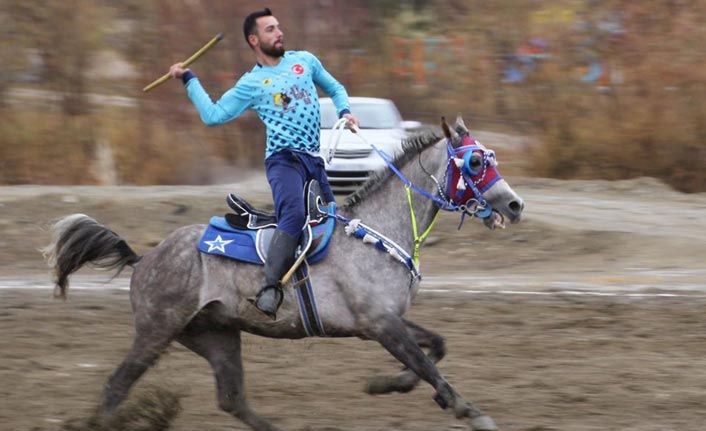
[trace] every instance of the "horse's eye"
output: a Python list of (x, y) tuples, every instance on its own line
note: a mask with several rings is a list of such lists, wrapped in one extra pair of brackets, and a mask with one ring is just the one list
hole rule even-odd
[(482, 161), (483, 161), (482, 155), (478, 153), (474, 153), (471, 157), (470, 163), (471, 169), (475, 170), (479, 169), (482, 165)]

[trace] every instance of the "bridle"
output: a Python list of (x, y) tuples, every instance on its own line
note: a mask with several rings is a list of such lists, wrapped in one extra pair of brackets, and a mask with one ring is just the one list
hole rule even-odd
[[(447, 140), (447, 160), (444, 178), (445, 188), (436, 177), (425, 169), (420, 160), (420, 165), (425, 174), (429, 176), (436, 185), (436, 194), (425, 190), (410, 181), (394, 164), (393, 158), (382, 150), (367, 141), (358, 128), (353, 126), (356, 135), (382, 158), (390, 169), (404, 184), (411, 216), (414, 239), (414, 250), (411, 256), (391, 240), (358, 220), (350, 220), (337, 213), (330, 214), (346, 224), (346, 234), (354, 235), (368, 242), (375, 243), (378, 248), (386, 251), (408, 267), (412, 275), (411, 282), (417, 279), (421, 276), (418, 270), (420, 246), (433, 228), (440, 213), (436, 213), (426, 230), (420, 236), (412, 199), (413, 191), (433, 201), (439, 209), (452, 212), (461, 212), (461, 220), (458, 227), (460, 229), (466, 216), (485, 218), (492, 216), (492, 206), (481, 195), (502, 178), (496, 169), (497, 163), (494, 152), (486, 148), (467, 134), (462, 137), (461, 145), (454, 147), (451, 140)], [(331, 136), (326, 157), (328, 164), (334, 155), (342, 134), (347, 125), (347, 120), (342, 118), (332, 127), (336, 135), (335, 145), (331, 146)], [(482, 154), (481, 166), (474, 168), (471, 163), (473, 154), (478, 152)]]
[[(444, 186), (441, 185), (437, 178), (422, 166), (423, 171), (433, 180), (437, 189), (434, 194), (419, 187), (406, 178), (402, 172), (395, 166), (393, 158), (382, 150), (367, 141), (358, 128), (354, 126), (355, 135), (371, 148), (380, 156), (395, 175), (404, 183), (408, 193), (411, 190), (433, 201), (441, 210), (453, 212), (461, 212), (461, 226), (466, 215), (481, 218), (486, 218), (492, 215), (493, 208), (481, 195), (496, 182), (502, 178), (496, 168), (497, 164), (495, 153), (482, 145), (468, 134), (463, 135), (460, 145), (454, 146), (451, 140), (447, 140), (447, 164), (444, 176)], [(330, 136), (326, 160), (328, 164), (333, 157), (344, 130), (347, 126), (346, 118), (340, 118), (331, 129), (335, 132)], [(481, 167), (476, 168), (471, 167), (471, 159), (474, 153), (482, 153)], [(335, 142), (331, 146), (333, 138)]]
[[(466, 133), (463, 137), (460, 145), (454, 147), (451, 141), (447, 139), (447, 150), (448, 160), (445, 175), (445, 189), (443, 194), (452, 206), (452, 211), (462, 211), (464, 216), (468, 215), (483, 218), (491, 216), (493, 208), (483, 197), (483, 193), (502, 178), (497, 169), (497, 163), (495, 152), (485, 147)], [(473, 155), (481, 153), (480, 166), (473, 167)]]

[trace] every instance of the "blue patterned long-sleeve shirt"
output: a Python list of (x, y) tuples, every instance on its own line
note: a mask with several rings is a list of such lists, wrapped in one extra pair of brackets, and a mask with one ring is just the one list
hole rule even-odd
[(286, 51), (278, 65), (270, 66), (257, 64), (252, 70), (241, 77), (234, 87), (225, 92), (215, 104), (202, 86), (197, 77), (190, 73), (185, 74), (184, 79), (188, 95), (206, 125), (218, 125), (234, 120), (249, 108), (254, 109), (266, 126), (267, 138), (265, 157), (283, 149), (315, 153), (319, 152), (320, 118), (320, 109), (316, 85), (332, 98), (340, 116), (350, 112), (347, 92), (343, 86), (328, 72), (314, 55), (305, 51)]

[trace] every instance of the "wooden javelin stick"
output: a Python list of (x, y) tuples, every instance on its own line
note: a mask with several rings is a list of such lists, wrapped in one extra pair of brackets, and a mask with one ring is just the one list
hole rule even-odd
[(295, 272), (302, 263), (302, 261), (303, 263), (306, 256), (306, 252), (302, 252), (298, 257), (292, 266), (282, 278), (280, 283), (284, 286), (294, 274)]
[[(223, 33), (219, 33), (205, 45), (190, 57), (183, 62), (183, 67), (186, 68), (200, 57), (210, 49), (218, 42), (224, 38)], [(166, 72), (166, 74), (145, 87), (141, 91), (146, 92), (160, 85), (170, 79), (170, 74)]]

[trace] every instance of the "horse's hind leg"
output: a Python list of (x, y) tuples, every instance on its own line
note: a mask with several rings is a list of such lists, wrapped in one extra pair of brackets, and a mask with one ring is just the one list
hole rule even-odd
[(182, 344), (209, 361), (216, 377), (218, 404), (221, 409), (229, 413), (255, 430), (260, 431), (277, 431), (280, 430), (250, 409), (245, 398), (243, 380), (244, 382), (241, 354), (241, 342), (240, 331), (236, 329), (208, 329), (194, 321), (177, 339)]
[(471, 419), (471, 425), (474, 431), (485, 431), (497, 429), (493, 421), (481, 411), (463, 399), (441, 375), (432, 360), (426, 356), (408, 330), (403, 320), (396, 316), (388, 316), (383, 323), (379, 321), (371, 337), (381, 343), (392, 355), (420, 377), (432, 385), (437, 392), (434, 399), (443, 409), (451, 408), (456, 418), (466, 417)]
[[(397, 374), (392, 376), (379, 375), (370, 378), (366, 387), (366, 392), (373, 395), (395, 392), (405, 393), (414, 389), (420, 380), (419, 376), (407, 368)], [(444, 340), (441, 336), (414, 323), (403, 319), (406, 326), (407, 330), (421, 348), (428, 349), (428, 356), (434, 363), (438, 363), (445, 355), (445, 344)]]
[(146, 332), (136, 334), (132, 348), (121, 364), (109, 379), (104, 389), (102, 411), (105, 418), (108, 419), (122, 401), (124, 400), (133, 384), (143, 375), (146, 370), (152, 366), (170, 343), (173, 337), (163, 334), (153, 332), (145, 336)]

